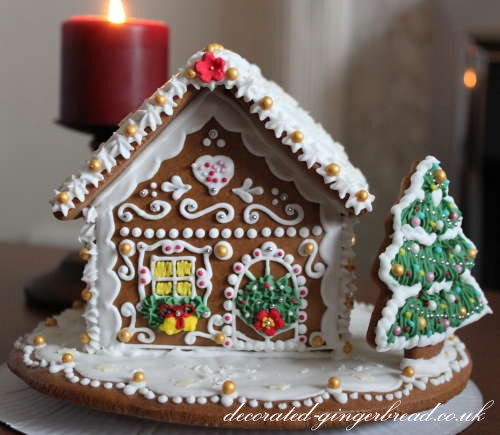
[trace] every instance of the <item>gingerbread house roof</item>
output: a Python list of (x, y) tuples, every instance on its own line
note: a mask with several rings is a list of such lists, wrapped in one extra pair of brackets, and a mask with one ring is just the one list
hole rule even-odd
[(343, 146), (334, 140), (296, 101), (274, 82), (264, 78), (258, 66), (250, 63), (235, 52), (225, 49), (220, 44), (209, 44), (205, 49), (194, 54), (176, 74), (143, 103), (137, 111), (129, 115), (121, 122), (117, 131), (92, 156), (83, 169), (69, 178), (55, 191), (51, 203), (54, 214), (61, 219), (72, 219), (81, 215), (82, 210), (126, 168), (129, 161), (135, 158), (175, 117), (203, 89), (213, 91), (218, 88), (230, 93), (248, 108), (250, 114), (258, 118), (263, 127), (273, 133), (277, 143), (287, 148), (312, 176), (318, 176), (331, 192), (341, 200), (346, 208), (357, 214), (371, 210), (374, 197), (369, 191), (368, 184), (362, 172), (351, 163)]

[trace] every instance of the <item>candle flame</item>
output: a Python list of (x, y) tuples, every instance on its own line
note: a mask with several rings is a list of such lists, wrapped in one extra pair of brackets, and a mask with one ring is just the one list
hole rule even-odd
[(109, 0), (108, 11), (108, 20), (113, 23), (122, 23), (126, 21), (126, 16), (123, 4), (121, 0)]

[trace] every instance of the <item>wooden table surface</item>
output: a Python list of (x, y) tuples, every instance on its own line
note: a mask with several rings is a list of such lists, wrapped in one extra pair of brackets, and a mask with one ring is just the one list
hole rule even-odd
[[(3, 330), (0, 335), (0, 364), (6, 359), (16, 338), (32, 329), (36, 324), (50, 313), (39, 310), (33, 310), (25, 306), (23, 292), (23, 283), (42, 273), (47, 271), (56, 266), (67, 251), (59, 248), (18, 244), (0, 243), (0, 273), (2, 277), (2, 283), (0, 287), (0, 317)], [(474, 324), (460, 330), (459, 335), (465, 342), (473, 357), (474, 366), (472, 378), (481, 390), (485, 401), (500, 399), (500, 315), (489, 315)], [(500, 434), (500, 418), (497, 413), (498, 404), (488, 410), (484, 420), (475, 424), (463, 433), (470, 434)], [(357, 296), (358, 300), (373, 303), (378, 295), (371, 287), (368, 280), (360, 280), (360, 289)], [(500, 291), (487, 291), (487, 297), (494, 311), (500, 310)], [(13, 433), (10, 429), (0, 425), (0, 434)]]

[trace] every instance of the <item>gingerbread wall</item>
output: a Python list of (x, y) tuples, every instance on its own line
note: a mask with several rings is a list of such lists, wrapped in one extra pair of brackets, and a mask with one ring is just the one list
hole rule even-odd
[[(251, 254), (265, 242), (272, 241), (287, 254), (294, 255), (293, 265), (303, 269), (308, 258), (299, 248), (307, 238), (319, 244), (323, 236), (323, 230), (320, 223), (319, 205), (306, 201), (299, 193), (292, 182), (284, 182), (274, 176), (267, 166), (264, 158), (253, 156), (244, 146), (240, 134), (226, 131), (213, 118), (198, 132), (188, 135), (183, 150), (177, 157), (163, 162), (159, 170), (153, 178), (138, 185), (132, 195), (113, 210), (116, 231), (112, 240), (117, 246), (131, 240), (137, 247), (140, 242), (150, 245), (163, 239), (182, 240), (196, 247), (209, 246), (213, 248), (222, 241), (228, 244), (233, 252), (231, 258), (220, 260), (211, 252), (209, 259), (212, 269), (212, 291), (207, 303), (212, 313), (226, 314), (224, 290), (228, 287), (228, 277), (234, 272), (233, 267), (244, 255)], [(216, 195), (210, 195), (207, 187), (198, 180), (193, 172), (192, 163), (202, 156), (227, 156), (234, 162), (234, 177), (230, 177), (230, 167), (226, 173), (228, 181)], [(321, 330), (321, 318), (325, 309), (320, 293), (321, 279), (313, 279), (301, 271), (307, 282), (302, 286), (307, 289), (307, 307), (300, 311), (306, 315), (303, 322), (308, 331), (302, 334), (300, 340), (311, 346), (310, 334)], [(131, 280), (121, 280), (121, 290), (114, 303), (119, 310), (125, 302), (139, 303), (138, 284), (141, 279), (141, 267), (137, 264), (139, 255), (136, 248), (132, 255), (119, 255), (115, 268), (116, 273), (125, 265), (125, 257), (131, 261), (137, 270), (137, 276)], [(191, 215), (219, 203), (229, 203), (234, 209), (234, 218), (225, 224), (216, 220), (217, 213), (226, 212), (222, 207), (190, 220), (180, 210), (181, 203), (190, 198), (197, 202), (196, 210), (184, 207)], [(156, 220), (145, 219), (135, 210), (142, 210), (154, 215), (150, 207), (155, 200), (166, 201), (172, 208), (164, 218)], [(184, 340), (186, 332), (169, 335), (156, 330), (155, 345), (186, 345)], [(258, 221), (253, 224), (245, 223), (244, 210), (251, 204), (260, 204), (276, 215), (278, 220), (262, 209), (258, 212)], [(184, 185), (190, 185), (191, 189), (182, 192), (182, 196), (178, 197), (163, 183), (177, 181), (179, 176)], [(263, 340), (262, 336), (238, 318), (236, 327), (249, 337)], [(231, 189), (243, 187), (247, 178), (253, 181), (251, 186), (246, 182), (247, 191), (251, 192), (252, 202), (246, 202)], [(291, 220), (297, 216), (297, 211), (289, 206), (297, 203), (303, 210), (303, 219), (295, 225), (280, 224), (279, 219)], [(151, 255), (166, 255), (164, 250), (145, 251), (143, 264), (149, 267)], [(294, 330), (272, 336), (272, 340), (286, 340), (294, 336)], [(217, 345), (212, 338), (197, 337), (195, 345)], [(272, 262), (271, 273), (277, 277), (284, 274), (282, 266)], [(207, 331), (207, 319), (200, 318), (196, 330)], [(196, 267), (202, 265), (202, 255), (185, 252), (178, 255), (190, 255), (196, 257)], [(136, 327), (150, 327), (139, 312)], [(151, 284), (142, 285), (147, 295), (151, 294)], [(123, 215), (127, 211), (133, 218), (124, 223)], [(136, 333), (128, 343), (140, 344)], [(129, 325), (129, 318), (123, 318), (122, 329)], [(317, 255), (313, 260), (317, 263), (323, 260)], [(251, 273), (259, 273), (257, 265)], [(203, 289), (197, 289), (198, 294), (203, 295)], [(316, 339), (314, 344), (319, 345), (322, 340)], [(214, 157), (213, 162), (221, 161)]]

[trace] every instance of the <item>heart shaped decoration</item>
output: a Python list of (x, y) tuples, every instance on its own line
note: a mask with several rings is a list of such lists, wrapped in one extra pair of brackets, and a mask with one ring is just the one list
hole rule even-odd
[(234, 176), (234, 163), (232, 159), (226, 156), (220, 155), (215, 156), (209, 155), (203, 155), (196, 159), (192, 166), (193, 175), (198, 181), (207, 187), (210, 195), (217, 195), (221, 189), (227, 185)]

